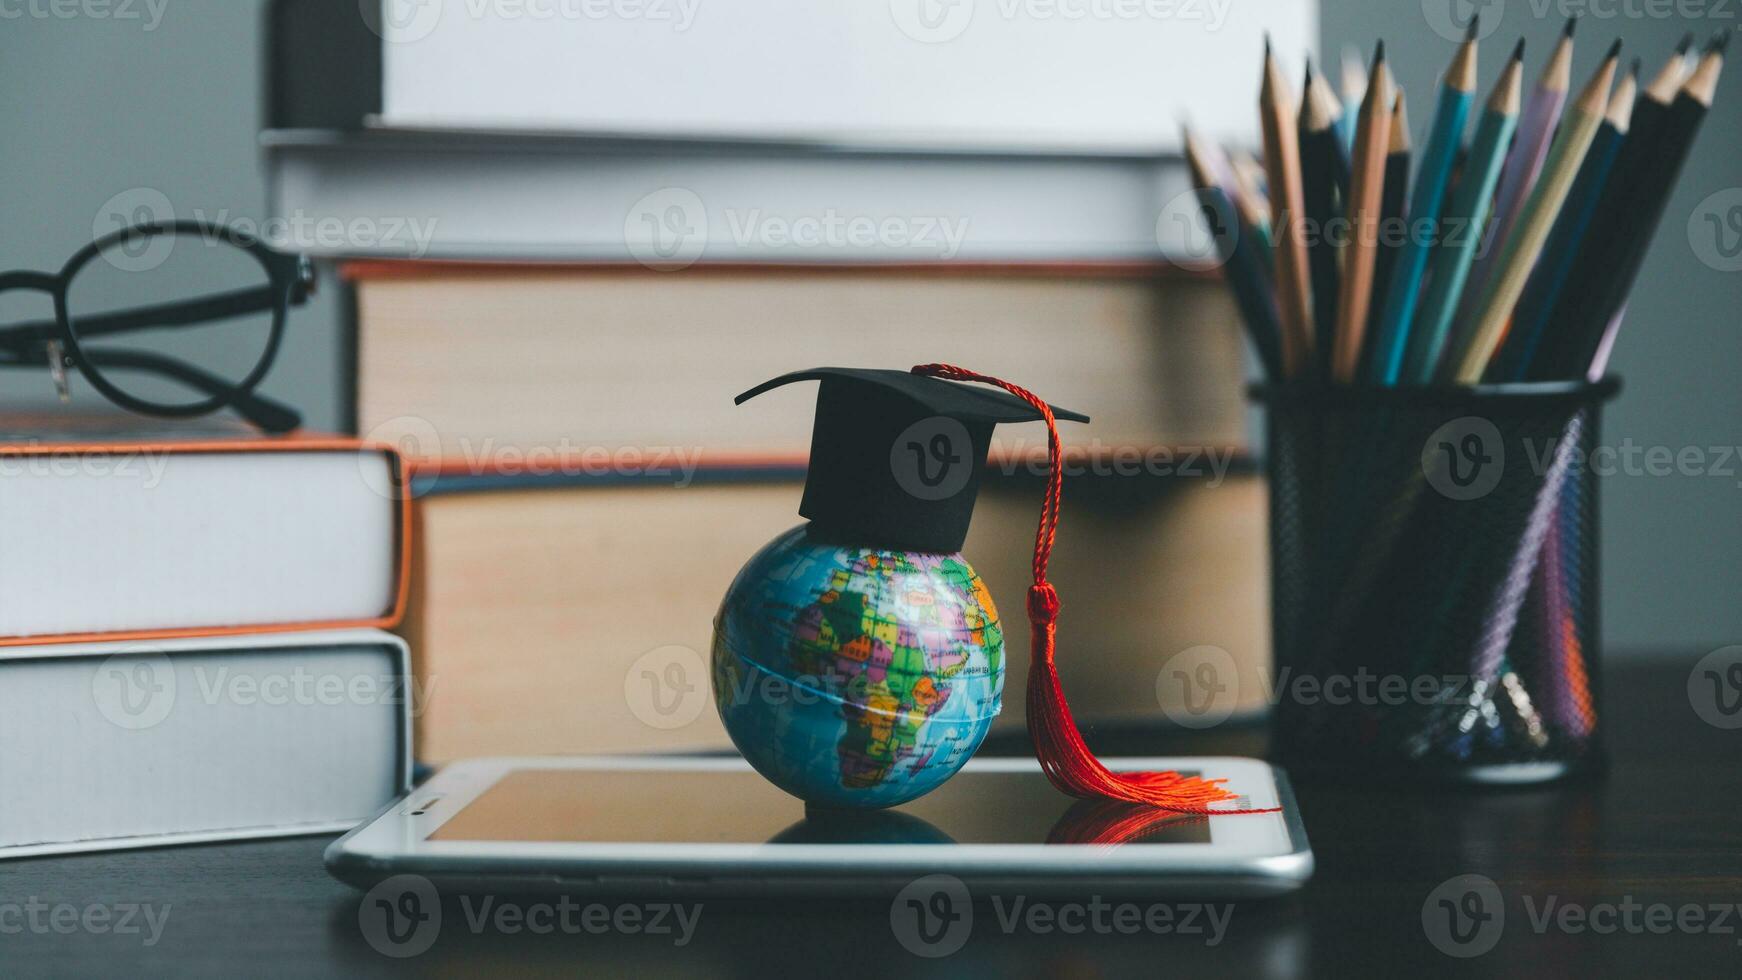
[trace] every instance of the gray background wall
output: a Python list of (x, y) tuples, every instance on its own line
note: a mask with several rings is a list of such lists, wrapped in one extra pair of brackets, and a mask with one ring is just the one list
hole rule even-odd
[[(28, 16), (0, 20), (0, 170), (0, 228), (6, 229), (0, 259), (5, 268), (53, 269), (112, 220), (107, 211), (137, 207), (141, 189), (162, 193), (178, 216), (262, 220), (267, 216), (256, 139), (261, 117), (263, 0), (132, 0), (133, 18)], [(1733, 377), (1742, 360), (1742, 275), (1722, 253), (1742, 241), (1742, 69), (1733, 66), (1664, 221), (1632, 303), (1626, 332), (1613, 364), (1629, 386), (1608, 417), (1603, 441), (1610, 446), (1696, 448), (1714, 465), (1720, 448), (1742, 444), (1742, 388)], [(1612, 649), (1686, 653), (1742, 640), (1742, 462), (1731, 458), (1727, 475), (1617, 474), (1604, 485), (1605, 631)], [(1399, 79), (1413, 95), (1418, 136), (1426, 126), (1428, 95), (1452, 47), (1433, 30), (1456, 0), (1332, 1), (1323, 12), (1324, 51), (1333, 56), (1347, 40), (1366, 48), (1383, 35)], [(267, 392), (301, 406), (312, 426), (331, 428), (339, 421), (340, 301), (329, 274), (326, 290), (291, 322), (283, 358), (266, 383)], [(1737, 26), (1735, 5), (1683, 0), (1681, 12), (1706, 12), (1703, 18), (1624, 16), (1656, 4), (1600, 4), (1584, 17), (1574, 76), (1582, 81), (1613, 36), (1654, 69), (1684, 30), (1708, 33)], [(1499, 26), (1482, 49), (1482, 85), (1486, 89), (1516, 35), (1526, 36), (1533, 76), (1566, 14), (1588, 5), (1537, 0), (1491, 0), (1478, 8)], [(8, 371), (0, 379), (0, 401), (40, 401), (50, 381), (27, 372)], [(0, 297), (0, 321), (44, 314), (39, 298)], [(1737, 222), (1722, 240), (1715, 239), (1707, 215)]]

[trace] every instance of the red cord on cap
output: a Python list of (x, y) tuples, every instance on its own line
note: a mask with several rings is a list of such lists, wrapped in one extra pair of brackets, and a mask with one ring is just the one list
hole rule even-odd
[(1047, 566), (1056, 536), (1062, 492), (1061, 446), (1053, 413), (1048, 403), (1025, 389), (999, 379), (947, 364), (929, 364), (913, 367), (912, 373), (948, 380), (982, 383), (999, 387), (1028, 403), (1044, 417), (1048, 431), (1048, 482), (1037, 532), (1032, 568), (1033, 580), (1026, 602), (1031, 628), (1031, 661), (1027, 689), (1027, 723), (1039, 762), (1053, 784), (1065, 794), (1086, 798), (1099, 797), (1144, 804), (1180, 813), (1223, 814), (1272, 812), (1276, 809), (1211, 809), (1210, 804), (1235, 799), (1238, 795), (1222, 787), (1223, 779), (1204, 779), (1173, 772), (1116, 772), (1103, 765), (1087, 747), (1070, 712), (1054, 662), (1057, 618), (1061, 607), (1057, 592), (1047, 580)]

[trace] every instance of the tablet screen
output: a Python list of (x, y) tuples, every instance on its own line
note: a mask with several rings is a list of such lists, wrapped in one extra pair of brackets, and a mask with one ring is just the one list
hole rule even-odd
[(622, 771), (575, 769), (511, 769), (428, 838), (443, 841), (710, 843), (979, 844), (1101, 843), (1142, 844), (1210, 843), (1209, 823), (1206, 818), (1105, 801), (1075, 800), (1060, 794), (1040, 772), (962, 772), (931, 794), (900, 807), (873, 811), (807, 811), (804, 805), (751, 771)]

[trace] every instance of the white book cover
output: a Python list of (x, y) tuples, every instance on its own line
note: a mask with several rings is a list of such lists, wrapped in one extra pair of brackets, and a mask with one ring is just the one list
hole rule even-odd
[(693, 0), (380, 0), (384, 90), (381, 122), (388, 126), (825, 140), (918, 146), (1176, 153), (1182, 112), (1211, 137), (1253, 143), (1264, 32), (1290, 56), (1316, 49), (1317, 5), (1307, 0), (795, 0), (738, 0), (723, 4)]
[(410, 717), (416, 698), (410, 685), (408, 651), (401, 639), (375, 629), (0, 648), (0, 858), (241, 838), (337, 832), (366, 819), (409, 787)]
[(402, 600), (406, 513), (396, 453), (343, 439), (197, 442), (97, 440), (87, 431), (78, 442), (48, 436), (0, 443), (0, 647), (45, 638), (98, 638), (193, 631), (308, 628), (315, 625), (386, 625), (398, 616)]

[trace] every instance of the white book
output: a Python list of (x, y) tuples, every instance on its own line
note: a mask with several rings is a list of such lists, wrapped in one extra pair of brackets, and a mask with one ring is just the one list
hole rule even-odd
[(930, 147), (1177, 153), (1179, 120), (1186, 113), (1211, 137), (1249, 143), (1255, 139), (1263, 34), (1292, 59), (1317, 47), (1317, 5), (1309, 0), (786, 0), (736, 0), (722, 5), (692, 0), (381, 0), (375, 26), (383, 37), (381, 124), (402, 127), (799, 139)]
[(361, 25), (353, 7), (287, 3), (274, 8), (270, 127), (263, 136), (271, 199), (263, 237), (303, 251), (330, 256), (636, 262), (671, 270), (695, 263), (909, 263), (1144, 260), (1202, 261), (1212, 253), (1180, 155), (1180, 121), (1225, 144), (1254, 147), (1264, 33), (1289, 64), (1317, 47), (1317, 5), (1309, 0), (746, 0), (715, 6), (692, 0), (363, 0)]
[(315, 255), (435, 259), (554, 260), (629, 263), (669, 271), (710, 263), (927, 264), (1075, 261), (1203, 261), (1212, 255), (1186, 169), (1172, 156), (1072, 153), (1008, 154), (746, 141), (574, 137), (374, 130), (348, 134), (315, 130), (282, 130), (264, 134), (271, 215), (263, 231), (273, 242)]
[(388, 624), (401, 612), (406, 516), (396, 453), (346, 440), (248, 440), (186, 441), (184, 436), (102, 439), (87, 432), (76, 439), (0, 437), (0, 587), (0, 647), (46, 639), (133, 637), (192, 631), (280, 629)]
[(412, 694), (407, 647), (399, 638), (375, 629), (0, 648), (0, 859), (73, 852), (341, 831), (367, 818), (409, 788)]

